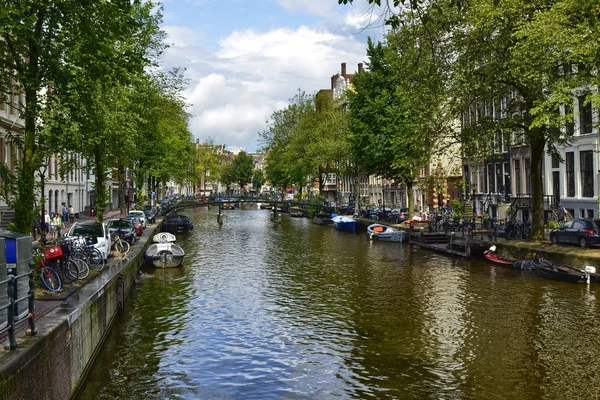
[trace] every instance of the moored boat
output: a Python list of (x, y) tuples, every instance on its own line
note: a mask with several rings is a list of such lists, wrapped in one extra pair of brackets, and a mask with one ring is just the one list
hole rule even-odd
[(508, 267), (512, 267), (515, 262), (520, 261), (511, 257), (505, 257), (500, 255), (496, 253), (496, 246), (494, 245), (484, 252), (484, 257), (488, 260), (497, 265)]
[(520, 260), (510, 257), (503, 256), (496, 253), (496, 246), (492, 245), (489, 249), (484, 252), (484, 257), (489, 261), (498, 266), (511, 268), (521, 270), (535, 270), (536, 266), (533, 261), (529, 260)]
[(356, 227), (357, 221), (350, 217), (342, 216), (337, 216), (337, 215), (332, 218), (331, 218), (336, 229), (346, 231), (355, 231)]
[(543, 259), (535, 260), (536, 271), (537, 275), (551, 279), (577, 283), (587, 283), (590, 275), (585, 271), (569, 265), (559, 264)]
[(332, 215), (327, 213), (317, 213), (313, 218), (313, 223), (319, 225), (326, 225), (333, 224)]
[(370, 239), (375, 240), (393, 242), (401, 242), (406, 241), (407, 237), (403, 231), (396, 229), (392, 227), (376, 223), (368, 226), (367, 229), (367, 235)]
[(163, 232), (154, 236), (153, 241), (155, 242), (148, 247), (145, 253), (146, 257), (151, 260), (154, 266), (160, 268), (168, 268), (177, 267), (181, 265), (186, 252), (179, 246), (173, 243), (176, 239), (175, 235), (167, 232)]

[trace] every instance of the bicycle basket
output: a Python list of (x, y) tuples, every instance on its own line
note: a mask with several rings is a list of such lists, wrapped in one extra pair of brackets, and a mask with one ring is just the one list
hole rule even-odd
[(61, 246), (59, 245), (55, 245), (44, 250), (44, 255), (47, 261), (55, 259), (60, 258), (63, 256), (63, 252)]

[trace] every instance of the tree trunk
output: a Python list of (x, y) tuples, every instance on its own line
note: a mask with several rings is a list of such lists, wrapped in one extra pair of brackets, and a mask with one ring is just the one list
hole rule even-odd
[(409, 215), (413, 215), (414, 208), (413, 187), (413, 183), (413, 181), (406, 182), (406, 188), (407, 202), (409, 213)]
[(532, 239), (537, 240), (544, 240), (544, 223), (543, 182), (543, 161), (545, 142), (542, 128), (536, 128), (531, 133), (531, 171), (532, 199)]
[(119, 203), (120, 215), (123, 216), (126, 214), (126, 210), (127, 206), (125, 197), (126, 195), (125, 178), (124, 180), (125, 174), (125, 170), (122, 166), (118, 168), (119, 190)]
[(102, 222), (105, 208), (108, 206), (108, 195), (107, 190), (105, 186), (105, 172), (103, 163), (101, 157), (101, 151), (97, 149), (94, 153), (94, 165), (95, 183), (96, 201), (95, 199), (96, 221), (98, 222)]

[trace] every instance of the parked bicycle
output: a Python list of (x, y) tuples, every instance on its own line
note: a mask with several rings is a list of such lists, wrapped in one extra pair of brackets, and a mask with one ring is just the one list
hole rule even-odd
[(90, 269), (94, 269), (101, 271), (104, 267), (104, 260), (100, 251), (93, 246), (93, 238), (84, 236), (77, 236), (69, 239), (68, 241), (70, 244), (73, 258), (84, 260), (88, 265)]
[(115, 250), (118, 254), (125, 255), (130, 251), (130, 245), (122, 236), (121, 230), (116, 230), (115, 232), (110, 234), (111, 238), (111, 249)]
[(35, 267), (35, 273), (39, 273), (40, 278), (42, 283), (49, 291), (54, 292), (59, 292), (62, 287), (62, 283), (59, 275), (57, 271), (56, 271), (48, 265), (43, 252), (41, 248), (38, 248), (34, 254), (34, 259), (38, 259), (39, 261)]

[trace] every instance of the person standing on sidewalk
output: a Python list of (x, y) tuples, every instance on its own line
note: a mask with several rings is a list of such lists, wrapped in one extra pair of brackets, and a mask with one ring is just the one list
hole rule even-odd
[(69, 222), (72, 224), (74, 221), (75, 216), (74, 209), (72, 205), (69, 205), (68, 209), (69, 217)]
[(50, 232), (50, 228), (51, 220), (50, 215), (49, 215), (47, 210), (45, 210), (44, 213), (44, 221), (45, 227), (44, 236)]
[(68, 222), (69, 212), (65, 202), (62, 202), (61, 205), (61, 213), (62, 221), (64, 224), (67, 220)]

